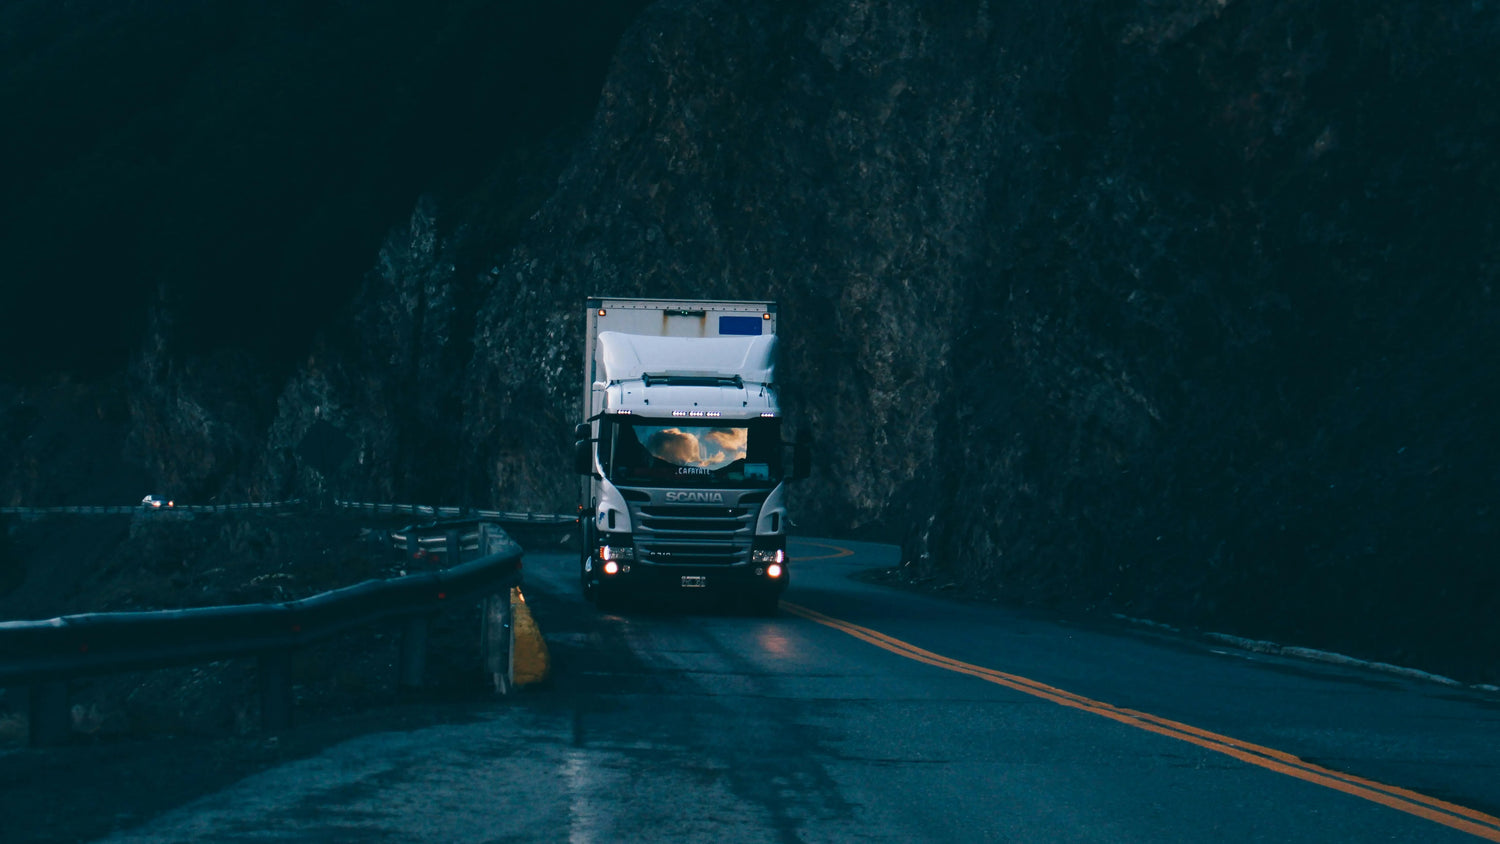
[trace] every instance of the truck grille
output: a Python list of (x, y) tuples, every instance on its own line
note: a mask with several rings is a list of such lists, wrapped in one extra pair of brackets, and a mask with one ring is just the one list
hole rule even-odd
[(648, 505), (632, 505), (637, 555), (644, 561), (661, 565), (729, 565), (748, 562), (753, 530), (754, 508), (716, 505)]

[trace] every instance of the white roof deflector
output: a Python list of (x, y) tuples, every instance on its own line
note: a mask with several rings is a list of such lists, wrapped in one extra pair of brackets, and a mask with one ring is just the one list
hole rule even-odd
[(746, 384), (774, 384), (775, 336), (667, 337), (629, 334), (607, 331), (598, 335), (597, 348), (601, 374), (607, 383), (641, 380), (681, 381), (686, 382), (739, 378)]

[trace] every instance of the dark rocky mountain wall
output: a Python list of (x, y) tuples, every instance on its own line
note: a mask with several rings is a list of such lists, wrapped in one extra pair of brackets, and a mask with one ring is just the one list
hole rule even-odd
[(587, 294), (777, 298), (782, 303), (787, 391), (793, 418), (820, 441), (819, 472), (796, 496), (804, 523), (822, 530), (864, 530), (902, 540), (918, 565), (942, 566), (969, 588), (1024, 602), (1088, 604), (1407, 658), (1429, 634), (1494, 656), (1500, 641), (1481, 620), (1500, 611), (1494, 490), (1500, 459), (1491, 431), (1500, 388), (1496, 282), (1497, 16), (1471, 4), (1147, 3), (994, 4), (824, 3), (801, 6), (658, 2), (622, 43), (589, 138), (526, 237), (487, 281), (466, 408), (471, 446), (503, 497), (568, 503), (536, 460), (563, 468), (566, 431), (574, 416), (579, 301)]
[[(794, 495), (804, 531), (861, 533), (902, 542), (912, 570), (1016, 603), (1098, 608), (1329, 647), (1491, 679), (1500, 665), (1496, 413), (1500, 408), (1499, 204), (1500, 12), (1475, 2), (1152, 0), (1039, 3), (881, 2), (741, 3), (668, 0), (645, 9), (620, 40), (591, 124), (551, 146), (497, 147), (487, 173), (467, 195), (433, 194), (391, 235), (344, 320), (329, 328), (282, 391), (272, 420), (229, 424), (265, 446), (221, 473), (178, 471), (229, 493), (320, 494), (566, 511), (576, 504), (568, 454), (577, 401), (584, 296), (776, 298), (780, 303), (785, 396), (793, 425), (817, 441), (817, 471)], [(347, 441), (335, 468), (317, 471), (304, 444), (332, 429)]]

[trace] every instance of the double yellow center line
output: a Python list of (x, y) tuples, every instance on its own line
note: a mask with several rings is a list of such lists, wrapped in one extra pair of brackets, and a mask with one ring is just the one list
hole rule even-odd
[(1179, 740), (1270, 770), (1367, 800), (1495, 842), (1500, 842), (1500, 818), (1412, 791), (1311, 764), (1285, 752), (1247, 742), (1146, 713), (1101, 702), (1026, 678), (949, 658), (918, 647), (875, 630), (832, 617), (783, 600), (781, 606), (785, 611), (840, 631), (888, 651), (913, 660), (977, 678), (1064, 706), (1098, 715), (1123, 724)]

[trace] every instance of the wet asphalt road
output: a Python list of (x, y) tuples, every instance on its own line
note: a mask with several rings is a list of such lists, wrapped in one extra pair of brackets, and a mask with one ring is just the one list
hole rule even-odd
[(551, 648), (554, 677), (548, 685), (481, 708), (472, 722), (364, 736), (242, 781), (108, 840), (120, 842), (231, 841), (715, 841), (1027, 842), (1500, 841), (1500, 728), (1500, 697), (1346, 669), (1234, 652), (1153, 634), (1059, 622), (1042, 616), (918, 595), (849, 579), (858, 569), (893, 565), (893, 550), (880, 546), (819, 540), (793, 543), (794, 579), (781, 615), (764, 619), (691, 606), (602, 615), (578, 598), (572, 555), (528, 554), (527, 597)]

